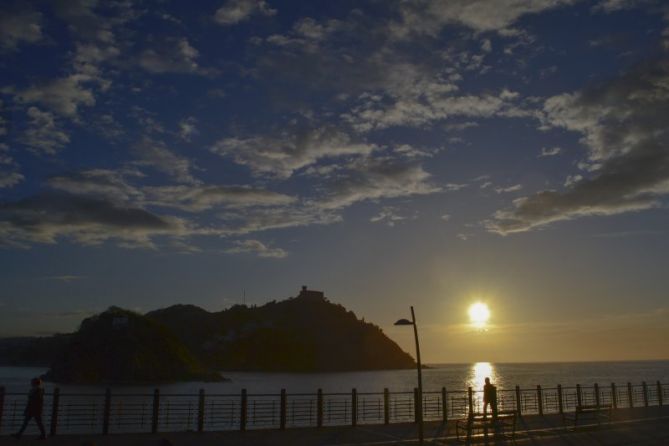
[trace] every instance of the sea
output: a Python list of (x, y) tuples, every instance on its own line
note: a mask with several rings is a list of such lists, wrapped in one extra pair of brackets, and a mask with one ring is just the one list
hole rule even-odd
[[(465, 364), (430, 364), (422, 370), (424, 391), (439, 391), (443, 386), (450, 390), (466, 390), (469, 386), (480, 391), (487, 376), (500, 389), (511, 389), (517, 385), (524, 389), (534, 388), (538, 385), (545, 387), (585, 385), (615, 383), (619, 385), (630, 382), (634, 384), (663, 382), (669, 384), (669, 360), (657, 361), (522, 363), (499, 363), (481, 362)], [(374, 371), (327, 373), (273, 373), (220, 371), (227, 381), (214, 383), (194, 382), (129, 386), (113, 386), (113, 392), (150, 393), (157, 387), (163, 392), (173, 394), (194, 394), (203, 388), (207, 394), (234, 394), (246, 389), (249, 394), (278, 394), (283, 388), (288, 393), (315, 393), (319, 388), (325, 393), (351, 392), (354, 387), (358, 392), (382, 392), (385, 387), (392, 392), (412, 391), (417, 385), (417, 370), (385, 370)], [(0, 386), (4, 386), (7, 393), (28, 391), (30, 379), (45, 373), (47, 368), (23, 367), (0, 367)], [(104, 393), (105, 386), (86, 386), (45, 383), (47, 393), (57, 385), (65, 393)]]

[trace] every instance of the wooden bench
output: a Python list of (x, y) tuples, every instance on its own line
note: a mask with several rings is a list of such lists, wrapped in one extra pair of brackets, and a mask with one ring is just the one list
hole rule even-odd
[(579, 420), (592, 420), (596, 421), (598, 425), (603, 421), (610, 421), (612, 409), (612, 404), (601, 404), (597, 405), (577, 405), (575, 411), (572, 413), (563, 414), (564, 423), (572, 421), (574, 422), (574, 428), (577, 427)]
[(469, 415), (466, 419), (457, 420), (456, 425), (456, 436), (459, 441), (465, 441), (470, 442), (473, 435), (479, 434), (501, 436), (511, 438), (515, 438), (516, 422), (516, 411), (508, 410), (503, 411), (498, 411), (496, 415), (491, 414), (473, 413)]

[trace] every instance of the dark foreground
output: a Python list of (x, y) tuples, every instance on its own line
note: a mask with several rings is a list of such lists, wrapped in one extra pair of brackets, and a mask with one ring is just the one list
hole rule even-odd
[[(280, 445), (331, 446), (365, 445), (370, 446), (397, 445), (418, 445), (416, 425), (412, 423), (405, 424), (375, 425), (354, 427), (339, 427), (292, 429), (284, 431), (274, 430), (261, 430), (242, 432), (226, 432), (145, 434), (91, 435), (64, 435), (41, 441), (33, 437), (25, 437), (19, 441), (7, 436), (0, 437), (0, 446), (11, 445), (39, 445), (152, 446), (182, 445), (251, 446)], [(659, 407), (616, 410), (610, 423), (599, 425), (587, 424), (574, 429), (573, 425), (564, 423), (559, 415), (526, 416), (519, 420), (514, 440), (493, 440), (491, 436), (486, 443), (492, 445), (572, 446), (589, 445), (605, 446), (650, 445), (669, 446), (669, 406)], [(445, 445), (466, 444), (455, 439), (455, 423), (428, 422), (425, 426), (425, 445)], [(486, 444), (485, 438), (479, 437), (474, 439), (474, 444)]]

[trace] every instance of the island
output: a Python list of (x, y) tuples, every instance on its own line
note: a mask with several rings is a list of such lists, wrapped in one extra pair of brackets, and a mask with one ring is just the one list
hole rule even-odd
[(58, 382), (90, 384), (184, 381), (208, 381), (222, 379), (218, 371), (309, 372), (332, 372), (414, 368), (416, 364), (413, 358), (384, 334), (380, 327), (361, 319), (341, 305), (329, 301), (322, 291), (310, 290), (304, 285), (297, 296), (256, 306), (236, 305), (218, 312), (211, 312), (193, 305), (176, 305), (142, 314), (116, 307), (82, 321), (79, 330), (72, 334), (38, 338), (17, 338), (0, 340), (0, 364), (23, 365), (50, 364), (46, 379)]

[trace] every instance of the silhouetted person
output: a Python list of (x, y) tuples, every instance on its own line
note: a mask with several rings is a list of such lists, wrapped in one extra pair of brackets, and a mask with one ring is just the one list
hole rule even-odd
[(39, 378), (33, 378), (31, 381), (31, 389), (28, 396), (28, 401), (24, 413), (24, 421), (21, 428), (13, 437), (20, 439), (28, 424), (31, 418), (34, 418), (37, 424), (41, 434), (39, 439), (46, 439), (45, 430), (42, 421), (42, 416), (44, 396), (44, 390), (42, 386), (42, 380)]
[(487, 412), (488, 405), (490, 405), (494, 415), (496, 412), (496, 387), (490, 382), (490, 378), (486, 376), (485, 380), (485, 384), (483, 388), (483, 397), (484, 407), (483, 411), (485, 416)]

